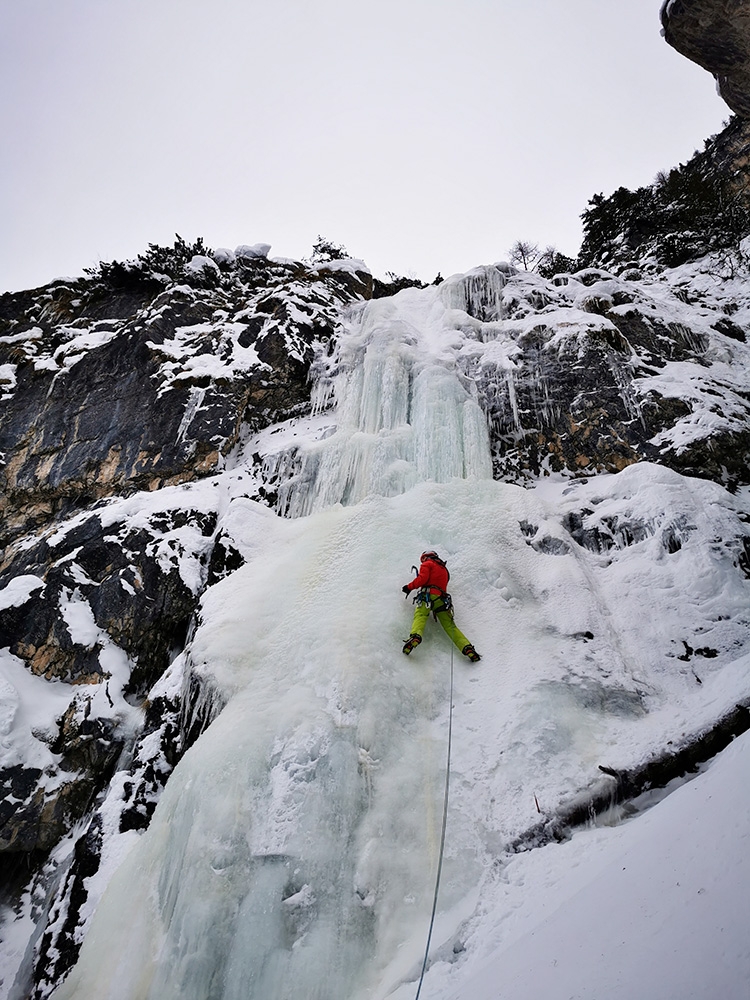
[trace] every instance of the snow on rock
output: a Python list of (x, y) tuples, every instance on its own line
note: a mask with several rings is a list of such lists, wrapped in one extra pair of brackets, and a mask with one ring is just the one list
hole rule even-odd
[(3, 393), (0, 397), (0, 399), (6, 399), (11, 398), (17, 383), (16, 374), (16, 366), (11, 364), (4, 364), (0, 366), (0, 384)]
[(62, 682), (50, 683), (29, 673), (24, 667), (22, 661), (5, 650), (0, 650), (0, 685), (2, 689), (2, 708), (0, 716), (0, 769), (22, 765), (27, 768), (44, 768), (54, 764), (55, 760), (50, 748), (56, 734), (56, 721), (68, 707), (72, 696), (71, 686)]
[(185, 270), (187, 274), (202, 275), (207, 272), (218, 275), (219, 271), (218, 261), (204, 255), (194, 255), (191, 259), (185, 266)]
[(368, 266), (363, 260), (355, 258), (343, 258), (324, 262), (318, 265), (313, 269), (320, 273), (331, 272), (340, 272), (349, 274), (361, 281), (360, 275), (364, 274), (369, 275), (371, 272)]
[(227, 248), (218, 248), (213, 251), (212, 258), (220, 267), (227, 266), (231, 266), (235, 261), (235, 252)]
[(17, 576), (10, 580), (8, 584), (0, 590), (0, 610), (22, 605), (34, 594), (45, 587), (44, 580), (35, 575), (26, 574)]
[(252, 260), (260, 258), (266, 258), (272, 246), (266, 243), (257, 243), (252, 245), (241, 245), (235, 248), (234, 255), (235, 259), (240, 261), (247, 260)]

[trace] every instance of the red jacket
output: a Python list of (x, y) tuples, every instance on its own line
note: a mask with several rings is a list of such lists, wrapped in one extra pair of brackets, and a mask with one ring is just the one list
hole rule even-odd
[(431, 559), (426, 559), (421, 565), (418, 576), (407, 585), (410, 591), (426, 586), (434, 587), (439, 592), (446, 592), (449, 579), (449, 572), (445, 566)]

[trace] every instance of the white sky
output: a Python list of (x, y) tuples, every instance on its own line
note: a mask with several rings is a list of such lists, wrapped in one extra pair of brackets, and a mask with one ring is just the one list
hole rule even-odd
[(515, 238), (531, 239), (574, 255), (580, 244), (580, 214), (592, 194), (650, 183), (658, 170), (683, 162), (730, 116), (709, 75), (670, 49), (660, 37), (657, 0), (261, 0), (0, 0), (0, 221), (0, 290), (27, 288), (105, 260), (134, 257), (150, 243), (172, 244), (175, 231), (191, 240), (201, 235), (214, 247), (268, 241), (274, 255), (307, 255), (318, 232), (365, 259), (375, 272), (414, 273), (427, 280), (505, 257)]

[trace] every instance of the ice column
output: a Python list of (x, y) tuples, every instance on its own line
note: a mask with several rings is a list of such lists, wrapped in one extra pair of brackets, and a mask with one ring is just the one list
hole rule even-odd
[(455, 275), (444, 282), (440, 287), (440, 295), (448, 307), (460, 310), (483, 322), (491, 322), (503, 318), (503, 295), (508, 276), (516, 272), (510, 265), (502, 263), (478, 267), (464, 274)]
[[(291, 516), (301, 516), (339, 503), (345, 505), (356, 504), (369, 495), (394, 496), (422, 481), (446, 482), (453, 478), (491, 478), (492, 471), (487, 423), (468, 380), (461, 375), (458, 357), (466, 335), (455, 328), (454, 307), (437, 288), (399, 293), (394, 299), (370, 301), (350, 325), (334, 356), (333, 395), (336, 401), (337, 428), (335, 434), (302, 450), (300, 472), (280, 490), (281, 510)], [(458, 293), (454, 297), (465, 303), (467, 293)]]

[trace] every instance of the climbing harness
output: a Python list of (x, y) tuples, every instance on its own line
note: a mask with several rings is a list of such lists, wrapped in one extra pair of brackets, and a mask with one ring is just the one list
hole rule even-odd
[(419, 1000), (421, 990), (427, 966), (429, 952), (436, 914), (444, 851), (449, 798), (449, 786), (451, 759), (454, 677), (454, 661), (453, 650), (451, 650), (450, 679), (450, 700), (447, 757), (442, 827), (432, 911), (425, 951), (424, 958), (415, 999)]
[[(415, 594), (413, 601), (417, 606), (427, 605), (430, 609), (436, 622), (438, 613), (445, 611), (453, 617), (454, 613), (453, 605), (451, 595), (447, 592), (434, 585), (427, 585), (418, 590)], [(438, 593), (431, 593), (436, 590)]]
[[(437, 615), (444, 611), (454, 618), (454, 612), (451, 595), (440, 587), (432, 582), (421, 587), (414, 592), (413, 601), (417, 606), (426, 605), (432, 612), (434, 620), (438, 621)], [(423, 564), (426, 560), (433, 561), (443, 567), (446, 571), (448, 580), (451, 578), (445, 563), (436, 552), (431, 550), (422, 553), (420, 560)], [(416, 577), (420, 573), (416, 566), (411, 566)]]
[[(432, 608), (434, 620), (438, 621), (437, 614), (444, 611), (454, 618), (454, 612), (451, 595), (444, 591), (442, 591), (437, 599), (433, 598), (432, 603)], [(442, 607), (437, 607), (437, 602), (442, 602)]]

